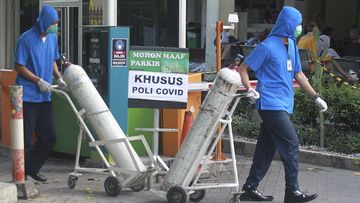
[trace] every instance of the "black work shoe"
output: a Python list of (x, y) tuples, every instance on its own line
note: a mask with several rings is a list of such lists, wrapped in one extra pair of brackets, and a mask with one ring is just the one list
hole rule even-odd
[(43, 182), (47, 181), (47, 178), (43, 175), (39, 173), (32, 173), (30, 174), (25, 174), (27, 175), (34, 179), (34, 180), (38, 181)]
[(299, 190), (292, 191), (288, 191), (286, 190), (285, 192), (284, 203), (293, 203), (304, 202), (308, 202), (314, 200), (319, 195), (315, 194), (317, 193), (309, 195), (304, 193)]
[(258, 189), (253, 188), (249, 185), (247, 185), (245, 184), (242, 189), (245, 192), (240, 195), (240, 200), (243, 201), (271, 201), (273, 200), (273, 196), (268, 196), (264, 195), (257, 190)]

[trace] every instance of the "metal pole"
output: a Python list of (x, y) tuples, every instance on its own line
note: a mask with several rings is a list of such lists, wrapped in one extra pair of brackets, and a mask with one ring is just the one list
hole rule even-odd
[(10, 102), (11, 112), (10, 130), (11, 138), (11, 149), (13, 172), (13, 181), (17, 184), (24, 184), (25, 180), (24, 165), (24, 141), (23, 134), (24, 136), (23, 127), (23, 115), (22, 92), (22, 86), (9, 86), (9, 93), (11, 98)]
[[(158, 160), (158, 156), (159, 138), (159, 109), (154, 109), (153, 122), (153, 129), (154, 127), (153, 136), (153, 150), (154, 160), (156, 161)], [(153, 176), (149, 176), (148, 181), (148, 189), (152, 189), (153, 187)]]
[(219, 72), (221, 68), (221, 34), (223, 30), (223, 25), (222, 21), (217, 21), (216, 24), (216, 72)]
[[(216, 26), (216, 72), (219, 72), (221, 69), (222, 64), (221, 63), (222, 48), (221, 45), (221, 34), (223, 30), (223, 25), (222, 21), (217, 21)], [(222, 143), (221, 138), (217, 144), (216, 151), (216, 156), (212, 158), (215, 160), (225, 160), (227, 159), (225, 155), (222, 152)], [(221, 124), (220, 124), (217, 131), (218, 135), (221, 131)]]
[(186, 48), (186, 0), (179, 0), (179, 48)]
[(153, 134), (153, 149), (154, 159), (157, 160), (157, 156), (159, 155), (159, 123), (159, 118), (160, 116), (159, 109), (154, 109), (153, 122), (154, 131)]
[(12, 164), (12, 168), (13, 182), (17, 185), (18, 199), (27, 199), (30, 197), (35, 197), (39, 195), (39, 191), (36, 189), (35, 185), (31, 182), (25, 182), (24, 159), (24, 145), (23, 110), (23, 103), (22, 98), (23, 94), (23, 90), (22, 86), (9, 86), (10, 104), (10, 111), (11, 109), (10, 118), (11, 118), (10, 123), (11, 148)]
[(117, 0), (105, 0), (107, 1), (103, 1), (103, 17), (104, 21), (103, 23), (104, 25), (113, 26), (117, 26)]
[(320, 131), (320, 147), (323, 148), (324, 148), (324, 115), (321, 111), (319, 114), (320, 121), (319, 123), (320, 127), (319, 125)]

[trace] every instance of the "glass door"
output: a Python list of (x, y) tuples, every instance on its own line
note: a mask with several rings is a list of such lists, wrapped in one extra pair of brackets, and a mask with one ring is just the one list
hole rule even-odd
[(59, 38), (59, 50), (61, 55), (63, 55), (73, 63), (79, 63), (78, 58), (78, 43), (77, 45), (78, 39), (78, 8), (74, 7), (56, 7), (59, 13), (60, 20), (59, 27), (58, 40)]

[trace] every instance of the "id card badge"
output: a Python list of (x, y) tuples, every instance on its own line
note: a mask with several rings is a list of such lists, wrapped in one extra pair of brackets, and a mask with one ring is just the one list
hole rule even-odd
[(287, 71), (292, 71), (292, 62), (289, 58), (287, 61)]

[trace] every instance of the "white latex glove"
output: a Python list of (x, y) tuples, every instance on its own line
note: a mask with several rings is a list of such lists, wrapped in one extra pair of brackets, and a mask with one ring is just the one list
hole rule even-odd
[(315, 101), (316, 105), (320, 108), (320, 112), (324, 112), (326, 111), (328, 107), (327, 104), (322, 98), (319, 97), (315, 99)]
[(258, 92), (254, 89), (252, 88), (250, 88), (247, 90), (246, 97), (249, 97), (253, 102), (257, 100), (260, 96), (259, 92)]
[(50, 84), (42, 79), (40, 79), (37, 84), (41, 92), (50, 92), (52, 87), (51, 86)]
[(66, 82), (60, 77), (57, 81), (58, 87), (59, 89), (64, 91), (68, 91), (68, 88)]

